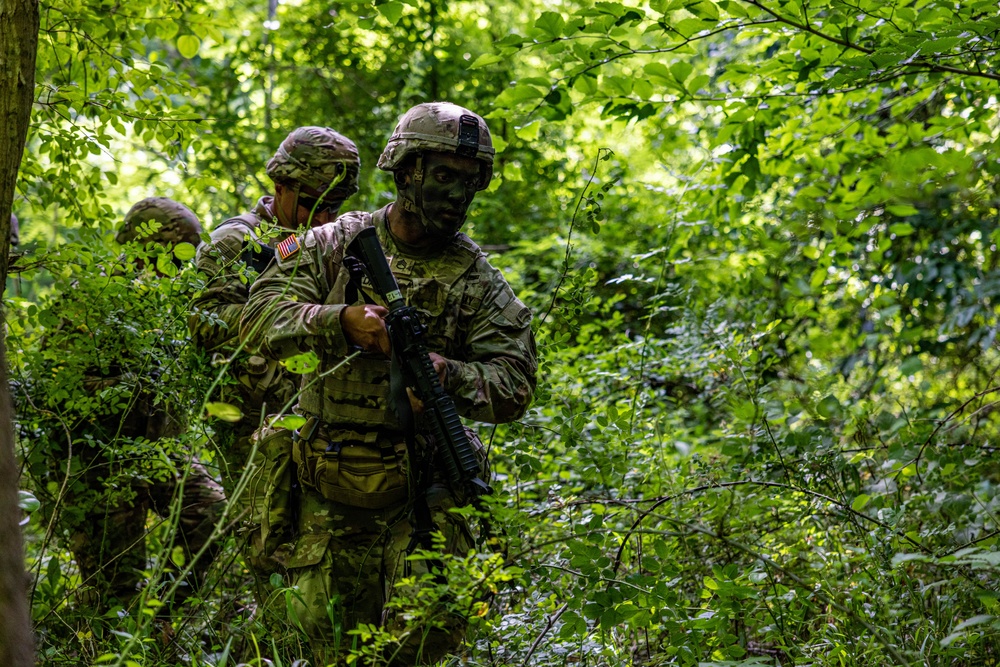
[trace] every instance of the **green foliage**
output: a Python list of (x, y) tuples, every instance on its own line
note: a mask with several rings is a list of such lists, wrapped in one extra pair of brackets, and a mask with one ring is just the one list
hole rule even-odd
[[(158, 315), (180, 311), (200, 279), (152, 249), (129, 248), (120, 260), (102, 235), (136, 195), (174, 193), (212, 223), (245, 209), (271, 188), (262, 167), (290, 128), (306, 124), (332, 125), (358, 141), (364, 169), (357, 208), (383, 205), (393, 186), (373, 165), (399, 113), (415, 102), (445, 97), (488, 115), (498, 152), (495, 183), (477, 198), (467, 227), (534, 311), (542, 371), (533, 409), (520, 423), (482, 428), (498, 477), (490, 552), (449, 560), (448, 590), (433, 582), (395, 611), (417, 625), (434, 601), (473, 615), (469, 649), (458, 665), (989, 665), (999, 659), (997, 430), (998, 166), (996, 3), (751, 0), (562, 3), (394, 2), (325, 4), (306, 0), (275, 6), (154, 4), (125, 8), (90, 3), (48, 6), (45, 16), (35, 123), (18, 185), (27, 214), (19, 296), (8, 301), (12, 376), (33, 402), (19, 408), (30, 562), (36, 577), (32, 607), (46, 663), (177, 664), (230, 664), (237, 659), (288, 665), (310, 654), (294, 630), (278, 631), (249, 616), (248, 580), (227, 537), (205, 601), (192, 601), (172, 643), (162, 641), (153, 621), (174, 548), (167, 522), (151, 531), (150, 591), (138, 613), (88, 619), (76, 566), (45, 517), (59, 490), (44, 460), (65, 423), (122, 413), (121, 395), (79, 390), (88, 369), (117, 358), (137, 365), (136, 378), (162, 368), (164, 394), (187, 408), (191, 429), (167, 446), (213, 458), (201, 405), (214, 375), (184, 345), (183, 320)], [(155, 461), (122, 476), (173, 472), (160, 447), (140, 439), (121, 443), (115, 456)], [(392, 642), (384, 628), (360, 627), (354, 664), (378, 664)], [(134, 280), (139, 257), (173, 276), (145, 293)], [(95, 335), (59, 338), (66, 321)], [(306, 372), (318, 362), (304, 355), (288, 366)], [(224, 418), (226, 405), (208, 403), (207, 415)]]

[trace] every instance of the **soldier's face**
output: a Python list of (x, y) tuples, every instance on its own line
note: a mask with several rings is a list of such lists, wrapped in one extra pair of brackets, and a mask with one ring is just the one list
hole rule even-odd
[(422, 188), (422, 201), (424, 214), (435, 229), (429, 231), (450, 238), (461, 228), (480, 182), (480, 165), (476, 159), (447, 153), (429, 152), (424, 154), (424, 176)]
[(339, 203), (335, 206), (327, 206), (325, 201), (320, 202), (314, 215), (309, 219), (318, 196), (300, 187), (299, 195), (296, 199), (296, 189), (282, 184), (276, 184), (274, 204), (276, 214), (280, 223), (284, 226), (291, 228), (310, 226), (314, 227), (334, 221), (338, 215)]

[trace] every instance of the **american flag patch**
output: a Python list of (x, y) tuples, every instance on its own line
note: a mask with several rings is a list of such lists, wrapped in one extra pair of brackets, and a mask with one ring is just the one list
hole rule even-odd
[(279, 256), (282, 260), (286, 260), (300, 250), (301, 247), (296, 235), (293, 234), (277, 244), (276, 249)]

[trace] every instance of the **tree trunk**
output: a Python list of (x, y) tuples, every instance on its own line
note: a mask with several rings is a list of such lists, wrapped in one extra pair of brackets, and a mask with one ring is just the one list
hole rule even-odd
[[(0, 0), (0, 286), (6, 283), (10, 237), (10, 216), (18, 171), (26, 140), (34, 94), (35, 66), (39, 27), (39, 0)], [(27, 594), (27, 578), (24, 566), (23, 542), (19, 524), (20, 513), (17, 502), (18, 474), (14, 448), (13, 427), (5, 348), (5, 315), (0, 308), (0, 665), (7, 667), (31, 667), (34, 662)]]

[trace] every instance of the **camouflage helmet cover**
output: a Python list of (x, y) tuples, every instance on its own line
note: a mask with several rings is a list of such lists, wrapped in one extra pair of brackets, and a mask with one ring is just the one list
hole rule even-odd
[[(202, 229), (197, 217), (189, 208), (168, 198), (160, 197), (151, 197), (141, 200), (133, 205), (124, 218), (124, 223), (116, 236), (116, 241), (121, 244), (136, 240), (174, 245), (183, 242), (198, 246)], [(144, 223), (155, 220), (160, 223), (159, 229), (140, 238), (139, 229)]]
[(347, 169), (343, 179), (331, 192), (335, 197), (345, 199), (358, 191), (358, 178), (360, 167), (359, 153), (354, 142), (329, 127), (306, 126), (295, 129), (283, 140), (276, 153), (266, 165), (266, 173), (275, 183), (292, 182), (304, 185), (319, 193), (325, 193), (336, 178)]
[(484, 119), (466, 108), (448, 102), (433, 102), (416, 105), (402, 116), (377, 163), (378, 168), (387, 171), (395, 171), (401, 167), (409, 156), (427, 151), (435, 151), (473, 157), (482, 163), (480, 189), (486, 189), (492, 177), (494, 154), (490, 132)]

